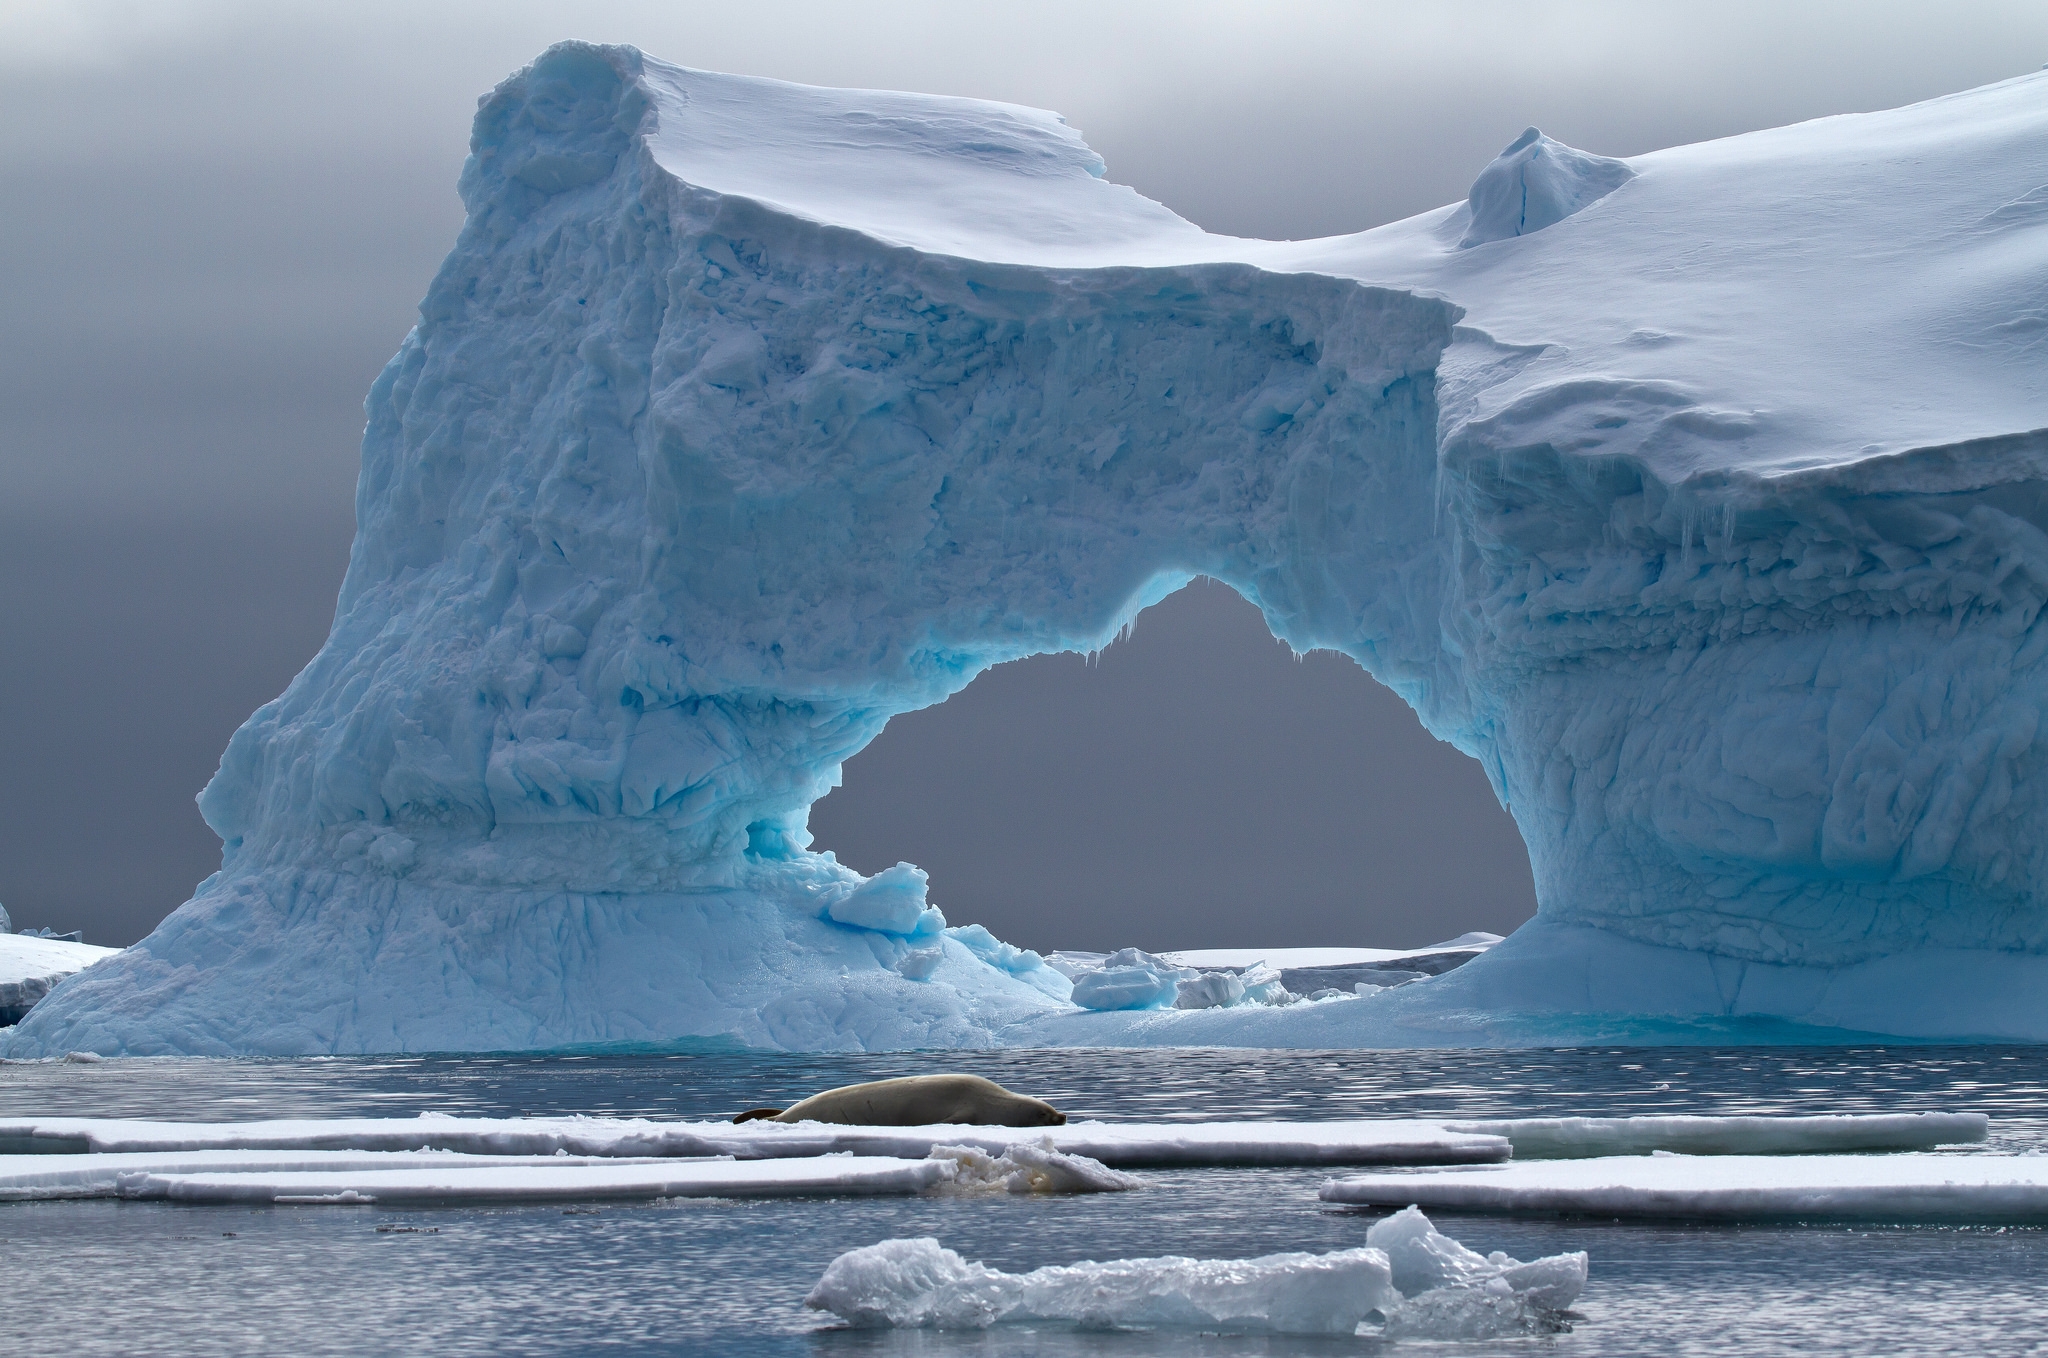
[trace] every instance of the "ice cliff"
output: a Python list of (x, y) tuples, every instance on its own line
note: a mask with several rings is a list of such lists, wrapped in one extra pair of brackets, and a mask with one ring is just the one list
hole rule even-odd
[[(1555, 1041), (1749, 1021), (1926, 1036), (2048, 1036), (2048, 793), (2041, 725), (2048, 694), (2048, 76), (1615, 162), (1524, 133), (1455, 206), (1356, 236), (1287, 244), (1214, 237), (1104, 177), (1101, 161), (1053, 114), (952, 98), (814, 89), (671, 67), (624, 48), (559, 45), (482, 101), (461, 186), (469, 217), (405, 344), (370, 392), (354, 551), (328, 644), (234, 739), (200, 804), (225, 843), (222, 869), (146, 941), (63, 985), (4, 1042), (32, 1052), (327, 1052), (706, 1042), (820, 1048), (1111, 1040), (1300, 1043)], [(1432, 731), (1481, 760), (1530, 844), (1542, 913), (1518, 935), (1455, 973), (1372, 1000), (1166, 1015), (1078, 1013), (1038, 958), (946, 924), (909, 865), (868, 881), (807, 849), (806, 810), (893, 714), (937, 702), (1001, 660), (1104, 643), (1134, 612), (1199, 572), (1237, 587), (1293, 647), (1340, 649), (1408, 699)]]

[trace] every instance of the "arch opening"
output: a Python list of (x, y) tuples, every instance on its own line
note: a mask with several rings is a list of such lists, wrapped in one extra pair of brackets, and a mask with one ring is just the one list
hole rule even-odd
[(1102, 652), (1045, 654), (993, 667), (945, 702), (893, 718), (883, 734), (845, 764), (841, 786), (811, 807), (812, 846), (867, 874), (907, 859), (931, 873), (931, 897), (954, 923), (979, 923), (1020, 947), (1089, 949), (1339, 945), (1420, 946), (1473, 929), (1507, 934), (1536, 911), (1527, 851), (1476, 761), (1427, 734), (1406, 702), (1334, 650), (1298, 656), (1270, 633), (1257, 608), (1229, 586), (1204, 576), (1143, 611), (1132, 628)]

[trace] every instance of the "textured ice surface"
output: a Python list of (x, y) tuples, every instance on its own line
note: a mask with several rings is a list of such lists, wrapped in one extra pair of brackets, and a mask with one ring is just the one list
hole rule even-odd
[[(497, 1155), (733, 1156), (743, 1159), (855, 1154), (923, 1158), (940, 1146), (971, 1146), (997, 1156), (1020, 1142), (1019, 1129), (948, 1124), (925, 1127), (859, 1127), (836, 1124), (752, 1122), (742, 1124), (595, 1118), (488, 1119), (423, 1116), (416, 1118), (299, 1119), (232, 1123), (193, 1123), (91, 1118), (48, 1118), (0, 1122), (0, 1154), (156, 1153), (195, 1150), (436, 1150)], [(1323, 1122), (1071, 1123), (1041, 1133), (1059, 1151), (1122, 1167), (1485, 1163), (1508, 1158), (1511, 1143), (1502, 1135), (1451, 1131), (1429, 1121), (1390, 1119)]]
[(1011, 1193), (1085, 1193), (1127, 1191), (1142, 1186), (1142, 1180), (1110, 1168), (1097, 1159), (1057, 1149), (1049, 1135), (1035, 1144), (1028, 1142), (1013, 1143), (994, 1153), (975, 1145), (936, 1145), (927, 1158), (952, 1162), (951, 1186), (965, 1191), (995, 1187)]
[(1349, 1335), (1370, 1313), (1398, 1303), (1384, 1254), (1368, 1247), (1324, 1254), (1288, 1253), (1247, 1260), (1203, 1260), (1173, 1256), (1048, 1267), (1012, 1275), (967, 1260), (928, 1238), (887, 1240), (835, 1258), (804, 1303), (860, 1327), (981, 1328), (1003, 1321), (1070, 1321), (1089, 1326), (1182, 1326), (1224, 1330)]
[(859, 1327), (982, 1328), (1001, 1322), (1066, 1321), (1089, 1327), (1191, 1327), (1209, 1330), (1349, 1335), (1379, 1312), (1390, 1335), (1413, 1338), (1477, 1338), (1543, 1331), (1578, 1296), (1586, 1281), (1587, 1256), (1581, 1252), (1522, 1264), (1501, 1253), (1482, 1257), (1435, 1231), (1425, 1216), (1412, 1209), (1374, 1225), (1366, 1247), (1321, 1254), (1286, 1253), (1245, 1260), (1196, 1259), (1176, 1256), (1078, 1263), (1011, 1275), (965, 1259), (931, 1238), (895, 1239), (847, 1252), (834, 1260), (804, 1303)]
[(1389, 1207), (1413, 1204), (1443, 1210), (1736, 1220), (1847, 1219), (1892, 1222), (2048, 1223), (2048, 1157), (1971, 1154), (1937, 1154), (1696, 1157), (1664, 1155), (1506, 1164), (1479, 1169), (1360, 1175), (1328, 1181), (1319, 1194), (1332, 1203)]
[[(971, 100), (803, 87), (680, 69), (627, 49), (561, 45), (481, 103), (461, 187), (469, 216), (403, 347), (370, 392), (352, 559), (327, 645), (235, 735), (201, 808), (225, 842), (222, 869), (141, 945), (62, 985), (3, 1043), (11, 1054), (409, 1051), (654, 1043), (850, 1049), (1104, 1040), (1355, 1046), (1839, 1035), (2048, 1038), (2048, 779), (2042, 776), (2048, 582), (2047, 76), (1608, 163), (1537, 138), (1485, 169), (1469, 201), (1358, 235), (1284, 244), (1212, 236), (1104, 177), (1102, 162), (1053, 114)], [(807, 848), (807, 809), (893, 714), (937, 702), (1005, 659), (1102, 645), (1137, 610), (1198, 573), (1238, 588), (1292, 647), (1341, 650), (1405, 697), (1432, 731), (1480, 760), (1531, 849), (1539, 919), (1468, 966), (1428, 982), (1320, 1004), (1081, 1012), (1046, 978), (936, 929), (945, 888), (898, 869), (875, 885)]]

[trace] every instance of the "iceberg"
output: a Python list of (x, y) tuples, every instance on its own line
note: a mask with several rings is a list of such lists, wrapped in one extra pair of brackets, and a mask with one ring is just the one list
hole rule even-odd
[[(859, 1049), (1117, 1041), (1336, 1046), (1834, 1037), (2048, 1039), (2048, 789), (2041, 741), (2048, 645), (2048, 290), (2048, 73), (1938, 99), (1612, 161), (1529, 132), (1480, 172), (1468, 200), (1354, 236), (1280, 243), (1214, 236), (1108, 179), (1101, 159), (1055, 114), (969, 99), (807, 87), (681, 68), (621, 47), (560, 44), (482, 100), (460, 183), (468, 218), (405, 343), (369, 393), (351, 564), (321, 653), (234, 735), (200, 807), (224, 843), (221, 869), (142, 943), (59, 985), (0, 1045), (5, 1054), (312, 1053), (625, 1047)], [(1098, 649), (1140, 610), (1200, 574), (1238, 589), (1292, 648), (1339, 650), (1403, 696), (1433, 733), (1480, 761), (1530, 847), (1538, 918), (1448, 975), (1320, 1003), (1092, 1011), (1073, 1004), (1059, 972), (946, 928), (942, 889), (905, 864), (870, 880), (809, 847), (808, 808), (893, 715), (939, 702), (995, 663), (1049, 651)]]
[(2048, 1224), (2048, 1157), (1970, 1153), (1699, 1157), (1662, 1153), (1653, 1155), (1504, 1164), (1475, 1170), (1431, 1170), (1330, 1179), (1319, 1191), (1323, 1201), (1341, 1205), (1383, 1207), (1418, 1204), (1435, 1210), (1736, 1221), (1845, 1220), (1897, 1223)]

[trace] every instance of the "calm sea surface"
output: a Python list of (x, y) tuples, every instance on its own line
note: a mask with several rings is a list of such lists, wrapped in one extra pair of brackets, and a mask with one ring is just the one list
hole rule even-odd
[[(189, 1207), (123, 1202), (0, 1204), (0, 1339), (11, 1352), (47, 1354), (430, 1354), (1123, 1355), (1467, 1353), (1552, 1355), (2021, 1354), (2048, 1352), (2048, 1232), (2029, 1229), (1720, 1227), (1440, 1216), (1438, 1225), (1471, 1246), (1525, 1258), (1584, 1248), (1592, 1278), (1571, 1334), (1479, 1344), (1398, 1344), (1000, 1327), (985, 1333), (876, 1333), (832, 1329), (799, 1302), (837, 1253), (889, 1237), (925, 1235), (1000, 1268), (1171, 1253), (1218, 1258), (1359, 1245), (1372, 1217), (1321, 1208), (1321, 1170), (1148, 1171), (1145, 1192), (1068, 1198), (865, 1199), (610, 1205), (593, 1214), (551, 1206), (443, 1209)], [(2048, 1153), (2048, 1047), (1418, 1052), (1067, 1051), (929, 1055), (112, 1061), (95, 1065), (0, 1063), (0, 1116), (85, 1115), (221, 1120), (274, 1116), (602, 1114), (709, 1118), (859, 1080), (945, 1069), (968, 1070), (1054, 1101), (1072, 1116), (1156, 1120), (1424, 1115), (1510, 1116), (1955, 1110), (1990, 1114), (1995, 1151)]]

